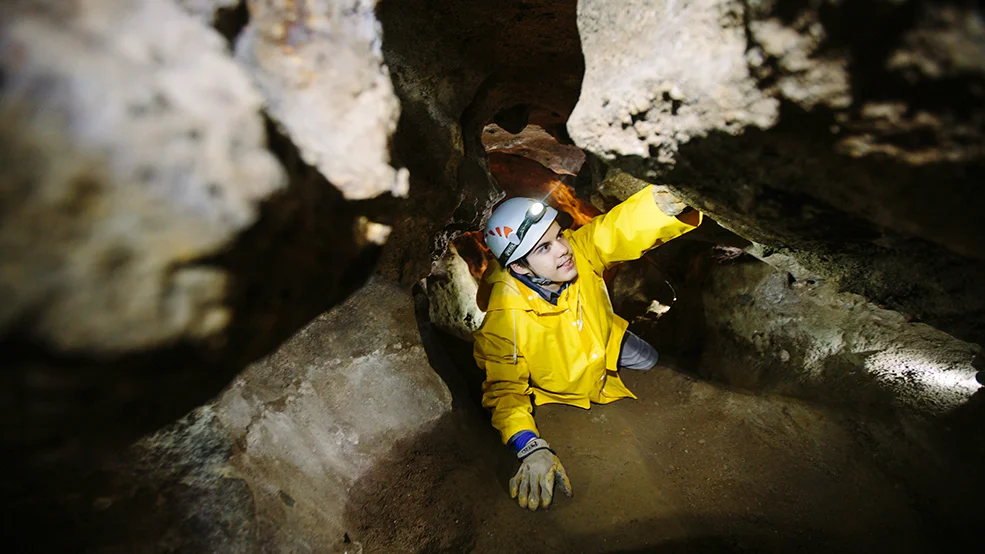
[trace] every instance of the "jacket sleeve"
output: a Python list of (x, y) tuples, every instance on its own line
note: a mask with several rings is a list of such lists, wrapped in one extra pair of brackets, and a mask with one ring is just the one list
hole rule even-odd
[(652, 186), (648, 186), (630, 197), (607, 213), (596, 217), (586, 225), (571, 233), (569, 238), (580, 251), (589, 253), (593, 265), (601, 272), (617, 263), (640, 258), (644, 253), (697, 227), (701, 221), (701, 213), (694, 212), (677, 217), (665, 215), (657, 206), (653, 198)]
[(486, 378), (482, 386), (482, 406), (492, 410), (492, 424), (501, 434), (502, 441), (505, 445), (513, 435), (520, 431), (529, 430), (539, 434), (532, 415), (531, 392), (529, 384), (529, 370), (523, 357), (518, 353), (514, 364), (514, 345), (512, 339), (480, 330), (475, 335), (474, 354), (477, 364), (486, 372)]

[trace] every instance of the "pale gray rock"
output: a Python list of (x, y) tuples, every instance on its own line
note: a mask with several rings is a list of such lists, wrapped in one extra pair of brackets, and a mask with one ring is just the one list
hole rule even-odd
[(485, 313), (479, 309), (477, 303), (478, 283), (471, 273), (467, 263), (459, 254), (454, 245), (450, 243), (444, 256), (433, 264), (431, 273), (426, 280), (426, 290), (429, 302), (429, 319), (437, 327), (463, 340), (473, 341), (472, 333), (478, 329), (484, 320)]
[[(98, 513), (95, 519), (116, 537), (115, 547), (130, 552), (359, 552), (358, 534), (360, 529), (346, 526), (354, 484), (375, 468), (387, 464), (395, 445), (432, 432), (439, 419), (451, 412), (451, 392), (431, 367), (418, 331), (411, 294), (380, 279), (373, 279), (352, 297), (310, 322), (271, 354), (246, 368), (218, 397), (169, 426), (138, 441), (114, 469), (124, 486), (103, 491), (103, 501), (123, 510), (122, 521), (141, 520), (146, 524), (114, 526), (113, 513)], [(158, 499), (151, 506), (141, 499), (148, 497)]]
[(568, 121), (569, 134), (578, 146), (608, 160), (629, 156), (652, 159), (661, 164), (673, 164), (680, 145), (715, 130), (737, 135), (748, 126), (768, 127), (776, 122), (778, 103), (758, 88), (745, 58), (747, 40), (743, 26), (743, 3), (730, 0), (699, 0), (690, 2), (630, 0), (581, 0), (578, 4), (578, 21), (586, 67), (581, 96)]
[(3, 5), (0, 35), (0, 64), (4, 77), (0, 107), (0, 189), (2, 212), (0, 220), (0, 331), (18, 324), (18, 332), (65, 350), (116, 351), (147, 347), (184, 338), (195, 339), (213, 335), (224, 327), (231, 316), (224, 305), (226, 274), (195, 262), (219, 250), (256, 218), (257, 204), (284, 184), (283, 171), (264, 146), (265, 136), (259, 111), (261, 101), (244, 72), (227, 56), (222, 38), (170, 3), (151, 0), (64, 2), (54, 0)]
[(709, 288), (702, 294), (706, 322), (711, 332), (701, 364), (717, 378), (738, 386), (856, 406), (883, 405), (917, 417), (941, 417), (966, 404), (979, 387), (973, 362), (981, 347), (955, 338), (928, 325), (909, 321), (903, 314), (876, 306), (858, 295), (838, 291), (835, 283), (804, 280), (790, 281), (787, 273), (763, 264), (746, 262), (718, 266), (713, 270)]
[[(354, 296), (302, 329), (275, 353), (245, 370), (218, 399), (213, 409), (231, 441), (241, 446), (230, 459), (230, 472), (245, 480), (254, 494), (257, 521), (267, 520), (278, 524), (262, 526), (258, 540), (291, 551), (303, 544), (331, 544), (344, 535), (343, 518), (350, 485), (387, 455), (394, 441), (428, 431), (441, 416), (451, 411), (451, 393), (431, 367), (417, 330), (411, 296), (394, 285), (373, 279)], [(290, 507), (285, 507), (284, 496), (291, 498)]]
[(781, 97), (806, 109), (822, 105), (832, 108), (846, 108), (852, 103), (850, 75), (848, 71), (849, 59), (842, 50), (834, 48), (822, 54), (822, 46), (829, 37), (820, 20), (817, 5), (801, 11), (791, 22), (780, 16), (775, 2), (767, 1), (750, 4), (748, 18), (749, 39), (753, 46), (746, 52), (746, 59), (751, 69), (761, 83), (768, 78), (776, 78), (775, 82), (764, 87), (771, 95)]
[(299, 149), (305, 161), (316, 168), (349, 199), (367, 199), (385, 193), (406, 197), (409, 185), (407, 170), (395, 170), (389, 163), (389, 142), (397, 124), (399, 107), (381, 51), (381, 29), (374, 12), (375, 0), (249, 0), (250, 22), (237, 41), (236, 56), (253, 78), (266, 101), (266, 110)]
[(241, 0), (173, 0), (187, 12), (195, 17), (204, 23), (208, 24), (213, 21), (217, 10), (225, 8), (232, 8), (238, 4)]
[[(971, 224), (985, 208), (978, 190), (985, 151), (985, 91), (981, 86), (985, 48), (985, 19), (975, 3), (921, 1), (784, 3), (775, 1), (704, 0), (693, 2), (619, 0), (615, 2), (579, 1), (578, 24), (587, 63), (582, 93), (567, 126), (574, 142), (613, 166), (643, 180), (671, 186), (680, 197), (731, 231), (785, 256), (805, 270), (882, 305), (920, 319), (962, 339), (982, 343), (982, 297), (969, 292), (982, 288), (985, 227)], [(612, 203), (598, 188), (612, 188), (602, 171), (584, 194), (598, 194), (602, 206)], [(933, 264), (919, 262), (925, 254), (939, 261)]]

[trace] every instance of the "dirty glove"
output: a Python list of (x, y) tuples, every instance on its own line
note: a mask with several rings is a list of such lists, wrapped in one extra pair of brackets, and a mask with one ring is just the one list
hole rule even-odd
[(510, 492), (512, 498), (516, 498), (520, 506), (535, 511), (539, 507), (548, 508), (552, 500), (556, 476), (559, 480), (559, 485), (568, 497), (572, 496), (571, 485), (565, 470), (557, 457), (545, 440), (537, 438), (532, 440), (517, 453), (517, 457), (521, 460), (521, 465), (517, 473), (510, 481)]
[(661, 185), (653, 185), (652, 191), (655, 202), (658, 208), (664, 213), (669, 216), (676, 216), (682, 213), (688, 206), (679, 200), (671, 191), (668, 187)]

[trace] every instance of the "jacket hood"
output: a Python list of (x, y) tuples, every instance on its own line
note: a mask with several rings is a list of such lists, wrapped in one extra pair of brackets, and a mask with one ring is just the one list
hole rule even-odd
[(532, 302), (521, 292), (521, 287), (526, 288), (523, 284), (519, 282), (506, 270), (495, 261), (491, 261), (487, 270), (480, 282), (476, 300), (479, 309), (485, 312), (515, 309), (528, 311), (533, 309)]

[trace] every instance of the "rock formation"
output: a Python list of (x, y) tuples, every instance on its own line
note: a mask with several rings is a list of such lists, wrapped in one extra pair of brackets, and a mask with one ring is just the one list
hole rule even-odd
[[(0, 4), (0, 343), (4, 357), (2, 453), (11, 468), (2, 483), (11, 545), (161, 550), (358, 552), (361, 536), (390, 551), (457, 551), (482, 547), (479, 493), (495, 487), (460, 468), (500, 471), (495, 438), (487, 438), (466, 340), (483, 317), (472, 300), (484, 257), (471, 232), (481, 228), (493, 204), (507, 194), (547, 194), (579, 224), (650, 183), (666, 184), (710, 217), (706, 226), (617, 274), (612, 295), (678, 370), (751, 392), (792, 396), (842, 410), (891, 474), (953, 546), (966, 539), (972, 516), (952, 506), (980, 499), (980, 486), (961, 487), (958, 476), (985, 463), (981, 433), (980, 351), (985, 341), (985, 194), (985, 13), (971, 0), (744, 1), (736, 0), (436, 0), (33, 0)], [(854, 448), (828, 416), (785, 399), (775, 404), (825, 432), (832, 444)], [(62, 517), (69, 532), (47, 546), (22, 531), (39, 520)], [(705, 383), (685, 385), (676, 377), (660, 381), (695, 397), (747, 405)], [(633, 429), (594, 419), (610, 435)], [(394, 521), (392, 530), (368, 522), (368, 517)], [(592, 551), (610, 548), (587, 536)], [(570, 538), (548, 543), (571, 549)], [(851, 456), (831, 467), (853, 467)]]

